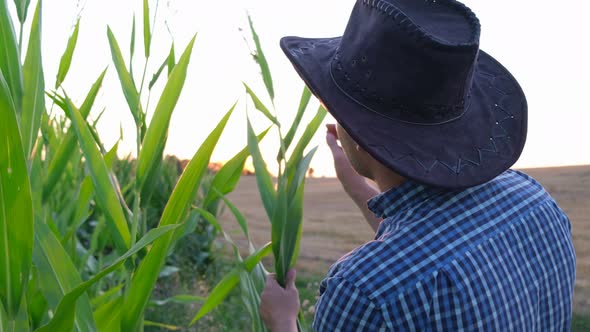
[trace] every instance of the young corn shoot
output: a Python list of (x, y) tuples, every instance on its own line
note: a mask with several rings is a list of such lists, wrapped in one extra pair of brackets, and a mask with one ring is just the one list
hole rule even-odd
[[(145, 212), (139, 197), (153, 189), (154, 183), (151, 178), (160, 163), (171, 117), (184, 85), (195, 39), (190, 41), (177, 63), (173, 47), (165, 61), (168, 71), (163, 89), (149, 127), (144, 124), (149, 104), (142, 106), (141, 95), (145, 84), (150, 90), (161, 75), (155, 75), (151, 82), (145, 82), (145, 68), (139, 85), (135, 79), (131, 66), (135, 45), (135, 25), (132, 34), (129, 59), (125, 59), (112, 30), (107, 28), (107, 37), (114, 66), (125, 98), (136, 125), (140, 175), (130, 167), (125, 187), (121, 190), (113, 169), (118, 160), (117, 143), (109, 150), (105, 149), (95, 128), (100, 115), (93, 120), (90, 116), (107, 70), (101, 72), (79, 109), (68, 96), (62, 83), (75, 77), (74, 53), (78, 41), (83, 35), (83, 22), (78, 18), (60, 60), (53, 91), (47, 94), (41, 50), (42, 35), (42, 0), (33, 2), (35, 13), (26, 17), (31, 0), (14, 0), (20, 36), (28, 28), (28, 45), (22, 45), (22, 38), (17, 39), (9, 5), (13, 1), (0, 1), (0, 113), (0, 200), (0, 247), (5, 248), (0, 255), (0, 331), (137, 331), (146, 326), (173, 326), (164, 323), (145, 321), (144, 314), (170, 248), (188, 219), (187, 215), (199, 189), (213, 151), (233, 110), (228, 111), (201, 146), (174, 187), (159, 224), (150, 231), (140, 225), (145, 222)], [(157, 9), (150, 18), (150, 1), (143, 0), (144, 56), (147, 64), (150, 53)], [(237, 182), (235, 169), (227, 168), (224, 177), (217, 180), (221, 195), (210, 198), (210, 203), (232, 191)], [(253, 258), (245, 259), (243, 266), (253, 270), (261, 257), (271, 252), (269, 245), (252, 252)], [(67, 115), (48, 113), (45, 107), (45, 97), (51, 98)], [(169, 301), (193, 303), (203, 300), (197, 297), (177, 296)], [(248, 153), (243, 153), (230, 167), (238, 168)], [(126, 198), (134, 203), (132, 212), (127, 206)]]
[[(256, 48), (253, 57), (259, 65), (262, 77), (273, 108), (267, 107), (250, 86), (244, 83), (245, 91), (257, 110), (269, 120), (272, 126), (276, 127), (279, 135), (279, 152), (276, 159), (278, 172), (275, 190), (275, 184), (260, 150), (259, 140), (256, 136), (248, 116), (247, 121), (247, 137), (248, 147), (252, 160), (261, 201), (271, 225), (271, 242), (270, 246), (274, 259), (274, 266), (279, 284), (284, 287), (287, 271), (294, 266), (297, 260), (302, 232), (303, 202), (305, 176), (317, 147), (304, 155), (305, 150), (328, 112), (321, 106), (295, 145), (288, 158), (286, 158), (311, 97), (309, 88), (304, 88), (295, 118), (286, 136), (282, 135), (281, 124), (276, 115), (274, 104), (274, 87), (271, 73), (251, 18), (248, 16), (249, 25)], [(267, 331), (261, 320), (259, 311), (260, 299), (259, 295), (265, 282), (265, 270), (261, 263), (257, 263), (257, 268), (252, 272), (240, 265), (228, 275), (215, 287), (194, 319), (193, 323), (215, 308), (227, 295), (231, 289), (239, 284), (242, 292), (242, 299), (251, 318), (253, 331)], [(230, 208), (248, 240), (250, 250), (254, 247), (249, 238), (247, 222), (231, 202), (224, 197), (224, 201)], [(302, 322), (303, 316), (300, 311), (298, 326), (299, 330), (306, 330), (306, 325)], [(234, 248), (236, 258), (240, 263), (242, 259), (231, 240), (226, 236)]]

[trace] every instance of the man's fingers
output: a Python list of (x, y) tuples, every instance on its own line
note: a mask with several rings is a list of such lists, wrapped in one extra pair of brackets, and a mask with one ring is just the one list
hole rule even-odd
[(332, 134), (337, 140), (338, 138), (338, 134), (336, 129), (336, 125), (334, 124), (326, 124), (327, 130), (327, 132)]
[(338, 139), (338, 134), (336, 130), (336, 126), (333, 124), (327, 124), (326, 127), (327, 127), (326, 140), (328, 145), (332, 151), (333, 154), (338, 154), (342, 152), (342, 148), (338, 145), (337, 141)]
[(277, 284), (276, 278), (276, 274), (274, 273), (268, 273), (266, 276), (266, 284), (268, 285)]
[(329, 146), (331, 147), (335, 146), (338, 147), (337, 140), (337, 139), (334, 135), (329, 132), (327, 132), (326, 135), (326, 140)]
[(337, 142), (337, 138), (335, 136), (328, 132), (326, 135), (326, 141), (332, 152), (334, 154), (338, 153), (342, 151), (341, 147), (339, 146)]

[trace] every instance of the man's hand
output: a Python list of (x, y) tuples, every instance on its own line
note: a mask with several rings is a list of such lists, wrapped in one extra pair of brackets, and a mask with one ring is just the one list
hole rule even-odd
[(298, 291), (295, 285), (296, 272), (293, 268), (286, 274), (286, 288), (282, 288), (278, 283), (274, 274), (267, 275), (265, 288), (261, 295), (260, 314), (267, 328), (273, 332), (297, 332), (297, 317), (300, 307)]
[(356, 172), (342, 149), (338, 144), (338, 135), (334, 124), (327, 124), (326, 141), (332, 152), (336, 174), (347, 194), (349, 195), (359, 208), (372, 228), (376, 232), (380, 223), (381, 219), (376, 217), (367, 207), (366, 201), (380, 193), (367, 183), (365, 178)]
[(342, 183), (346, 191), (349, 192), (349, 189), (354, 189), (360, 182), (364, 183), (365, 179), (355, 171), (342, 148), (338, 144), (338, 133), (334, 124), (327, 124), (326, 141), (333, 155), (335, 169), (338, 178)]

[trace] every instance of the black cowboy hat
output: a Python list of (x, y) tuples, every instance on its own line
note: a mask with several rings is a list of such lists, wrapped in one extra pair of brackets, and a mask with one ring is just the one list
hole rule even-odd
[(526, 139), (527, 119), (527, 104), (523, 91), (509, 71), (489, 55), (479, 49), (480, 24), (473, 12), (463, 4), (453, 0), (357, 0), (343, 36), (335, 38), (313, 38), (286, 37), (281, 39), (281, 47), (307, 85), (354, 140), (376, 159), (401, 175), (426, 184), (453, 189), (473, 186), (489, 181), (513, 165), (520, 156)]

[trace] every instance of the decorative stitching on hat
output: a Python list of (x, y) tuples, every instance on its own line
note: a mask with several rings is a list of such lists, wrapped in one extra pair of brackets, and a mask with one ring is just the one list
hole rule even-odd
[[(395, 22), (410, 35), (417, 37), (418, 40), (432, 42), (440, 46), (472, 46), (473, 44), (478, 42), (480, 33), (480, 24), (479, 20), (473, 12), (468, 7), (461, 3), (456, 1), (442, 0), (424, 0), (438, 5), (442, 3), (453, 8), (459, 13), (463, 15), (467, 20), (472, 29), (472, 37), (470, 41), (459, 43), (454, 43), (443, 40), (434, 35), (426, 31), (416, 24), (402, 11), (393, 4), (384, 0), (359, 0), (364, 5), (375, 9), (392, 18), (394, 22)], [(398, 16), (403, 14), (404, 18), (400, 21), (398, 21)]]
[[(498, 112), (504, 114), (503, 118), (496, 119), (495, 124), (506, 134), (504, 135), (489, 136), (489, 145), (487, 146), (474, 147), (478, 160), (472, 160), (464, 156), (459, 156), (455, 166), (452, 165), (441, 160), (436, 157), (434, 162), (429, 166), (428, 166), (417, 158), (413, 153), (410, 153), (397, 157), (385, 146), (381, 144), (369, 144), (370, 147), (382, 150), (388, 154), (393, 160), (393, 162), (397, 162), (407, 158), (414, 160), (417, 164), (423, 168), (426, 173), (430, 173), (434, 168), (434, 167), (439, 165), (457, 175), (457, 177), (466, 166), (479, 166), (483, 165), (483, 152), (500, 153), (497, 143), (498, 140), (503, 139), (508, 141), (511, 139), (503, 125), (505, 121), (515, 120), (515, 116), (497, 103), (495, 103), (491, 106)], [(494, 87), (497, 91), (501, 93), (502, 97), (510, 95), (513, 93), (508, 93), (494, 86), (493, 83), (496, 78), (504, 75), (495, 75), (478, 70), (478, 73), (482, 76), (487, 77), (490, 81), (490, 87)]]

